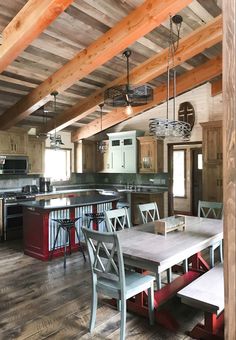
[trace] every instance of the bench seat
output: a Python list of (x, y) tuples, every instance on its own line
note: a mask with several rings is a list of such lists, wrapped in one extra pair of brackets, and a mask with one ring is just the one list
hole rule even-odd
[(179, 291), (177, 295), (181, 298), (181, 302), (193, 307), (203, 310), (205, 314), (205, 321), (204, 325), (200, 324), (196, 325), (189, 335), (194, 338), (199, 339), (217, 339), (221, 338), (220, 334), (222, 330), (223, 322), (224, 300), (224, 288), (223, 265), (219, 264), (204, 274), (184, 288)]

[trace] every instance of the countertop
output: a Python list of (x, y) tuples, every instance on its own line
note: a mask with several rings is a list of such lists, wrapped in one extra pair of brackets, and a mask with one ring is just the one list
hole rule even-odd
[(44, 200), (34, 201), (28, 201), (20, 203), (23, 207), (25, 207), (46, 210), (51, 209), (61, 209), (70, 207), (70, 208), (74, 207), (90, 205), (95, 204), (99, 204), (106, 203), (119, 200), (119, 194), (113, 195), (103, 195), (98, 193), (94, 193), (94, 192), (89, 195), (81, 195), (77, 197), (73, 197), (57, 198)]

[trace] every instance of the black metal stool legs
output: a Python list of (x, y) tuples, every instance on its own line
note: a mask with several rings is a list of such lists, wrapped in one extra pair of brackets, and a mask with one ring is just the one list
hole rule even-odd
[(80, 248), (82, 253), (85, 263), (86, 261), (86, 257), (82, 246), (80, 240), (79, 234), (77, 229), (75, 225), (75, 230), (77, 237), (79, 246), (79, 250)]
[(50, 256), (50, 260), (52, 260), (54, 250), (55, 250), (56, 243), (58, 238), (59, 232), (61, 228), (60, 224), (58, 227), (57, 225), (57, 231), (53, 246)]

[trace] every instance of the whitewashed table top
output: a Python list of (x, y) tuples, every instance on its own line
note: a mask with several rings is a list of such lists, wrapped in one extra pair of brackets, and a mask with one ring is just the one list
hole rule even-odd
[(154, 222), (127, 229), (118, 232), (120, 242), (126, 263), (131, 261), (141, 268), (153, 270), (153, 269), (158, 267), (158, 271), (162, 271), (177, 263), (206, 248), (212, 244), (223, 239), (223, 221), (220, 220), (186, 216), (186, 230), (172, 232), (164, 236), (154, 234)]

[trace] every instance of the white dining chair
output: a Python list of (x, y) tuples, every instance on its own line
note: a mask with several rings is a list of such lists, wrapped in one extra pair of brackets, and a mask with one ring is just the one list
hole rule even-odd
[(104, 211), (105, 218), (107, 230), (110, 232), (118, 231), (126, 228), (130, 228), (131, 226), (131, 224), (129, 214), (127, 208), (119, 208), (121, 209), (117, 209), (106, 211)]
[(91, 333), (95, 326), (98, 295), (99, 292), (111, 298), (117, 299), (118, 303), (118, 307), (121, 313), (120, 340), (125, 340), (126, 312), (126, 300), (148, 289), (148, 305), (150, 325), (154, 324), (154, 286), (153, 288), (154, 277), (149, 275), (143, 275), (134, 271), (125, 271), (122, 251), (119, 242), (118, 234), (115, 232), (106, 232), (104, 233), (90, 230), (84, 227), (82, 227), (88, 251), (92, 278), (92, 292), (91, 313), (89, 329)]
[(158, 207), (156, 202), (150, 202), (152, 203), (139, 204), (138, 207), (140, 214), (141, 218), (141, 222), (144, 224), (155, 220), (159, 220), (160, 218)]
[[(198, 216), (201, 217), (207, 218), (222, 219), (223, 211), (223, 203), (219, 202), (215, 202), (203, 201), (199, 200), (198, 205)], [(216, 249), (219, 248), (219, 254), (220, 262), (223, 263), (223, 244), (222, 240), (210, 246), (210, 267), (213, 268), (215, 264), (214, 254)]]

